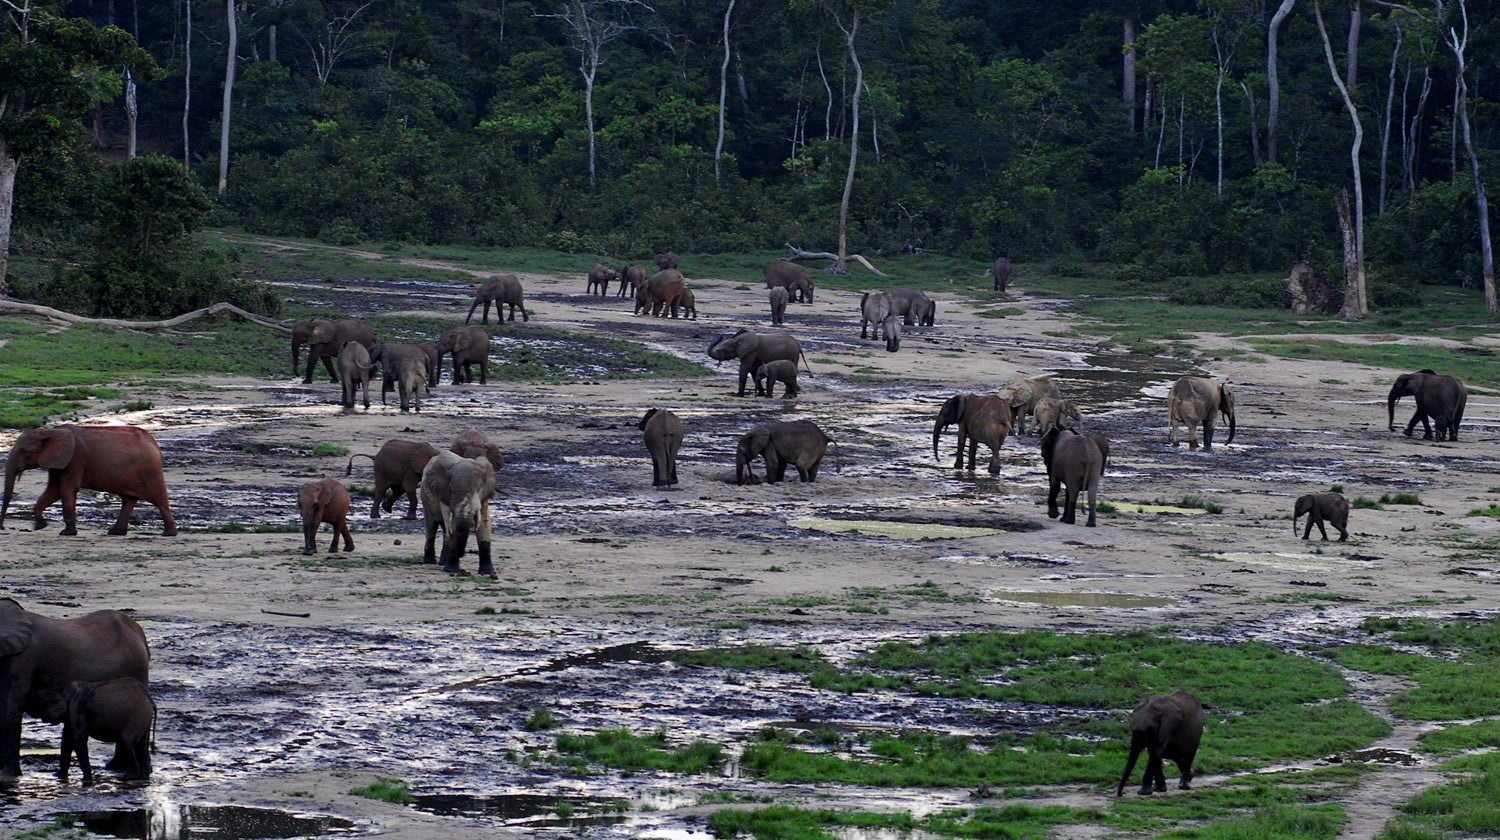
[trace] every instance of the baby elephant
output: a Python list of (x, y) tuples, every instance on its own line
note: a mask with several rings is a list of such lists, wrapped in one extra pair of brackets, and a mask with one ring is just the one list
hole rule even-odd
[(156, 706), (145, 684), (133, 677), (122, 677), (103, 682), (72, 682), (65, 687), (48, 693), (45, 717), (49, 720), (61, 720), (63, 724), (58, 776), (66, 780), (72, 756), (76, 752), (84, 784), (93, 784), (93, 774), (88, 751), (89, 738), (118, 745), (114, 766), (128, 778), (149, 778), (151, 771), (150, 755), (156, 719)]
[(768, 297), (771, 313), (772, 325), (777, 326), (783, 325), (787, 306), (789, 298), (789, 294), (786, 288), (777, 285), (769, 290)]
[(679, 417), (669, 410), (653, 408), (647, 411), (637, 426), (644, 434), (644, 441), (652, 460), (653, 470), (653, 486), (660, 489), (666, 489), (678, 483), (676, 465), (677, 455), (684, 436), (684, 427)]
[(1082, 428), (1083, 422), (1080, 411), (1072, 401), (1051, 397), (1046, 397), (1037, 403), (1033, 411), (1034, 424), (1033, 433), (1040, 435), (1045, 434), (1050, 428), (1065, 429), (1069, 419), (1076, 421), (1078, 428)]
[(1192, 776), (1192, 766), (1204, 728), (1203, 708), (1193, 695), (1178, 690), (1174, 694), (1147, 698), (1133, 712), (1130, 720), (1131, 742), (1126, 766), (1117, 789), (1117, 796), (1123, 794), (1124, 788), (1142, 750), (1148, 753), (1148, 762), (1138, 794), (1149, 795), (1154, 791), (1165, 792), (1166, 786), (1163, 765), (1165, 758), (1174, 760), (1180, 772), (1180, 789), (1189, 790)]
[(1293, 533), (1296, 534), (1297, 520), (1304, 514), (1308, 515), (1307, 524), (1301, 539), (1309, 539), (1312, 527), (1316, 525), (1324, 541), (1328, 541), (1328, 537), (1324, 523), (1332, 524), (1340, 533), (1339, 541), (1346, 541), (1348, 536), (1347, 525), (1350, 506), (1346, 498), (1337, 492), (1301, 495), (1296, 501), (1294, 511)]
[(797, 382), (797, 367), (794, 361), (780, 359), (763, 363), (755, 369), (753, 376), (758, 394), (764, 382), (765, 396), (769, 398), (773, 396), (774, 385), (779, 382), (784, 385), (784, 398), (795, 398), (800, 392)]
[(351, 502), (349, 494), (345, 487), (337, 479), (326, 478), (305, 484), (299, 489), (298, 502), (303, 522), (304, 544), (303, 555), (314, 555), (316, 536), (320, 524), (328, 523), (333, 526), (334, 535), (328, 553), (336, 553), (341, 535), (344, 542), (344, 551), (354, 551), (354, 546), (347, 522), (347, 518)]

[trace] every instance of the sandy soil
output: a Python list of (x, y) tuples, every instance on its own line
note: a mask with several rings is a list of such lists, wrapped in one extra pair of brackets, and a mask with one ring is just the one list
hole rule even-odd
[[(1454, 615), (1495, 606), (1495, 555), (1465, 548), (1500, 537), (1500, 521), (1465, 514), (1500, 498), (1496, 398), (1471, 395), (1461, 444), (1412, 440), (1386, 430), (1384, 395), (1397, 371), (1223, 353), (1240, 343), (1205, 335), (1194, 359), (1132, 357), (1087, 338), (1087, 325), (1059, 302), (1027, 295), (1024, 273), (1010, 302), (1024, 313), (996, 320), (958, 294), (939, 294), (938, 327), (910, 332), (897, 355), (857, 338), (857, 294), (820, 290), (815, 305), (791, 305), (787, 325), (802, 341), (813, 371), (796, 402), (735, 397), (732, 364), (704, 378), (454, 386), (444, 381), (417, 415), (380, 407), (343, 413), (328, 382), (212, 380), (210, 389), (168, 388), (147, 411), (89, 417), (148, 426), (163, 444), (181, 536), (161, 538), (156, 513), (144, 505), (128, 538), (105, 537), (117, 503), (106, 496), (87, 502), (78, 538), (57, 537), (57, 508), (46, 531), (32, 532), (24, 512), (41, 488), (41, 475), (27, 474), (5, 530), (0, 589), (38, 612), (64, 616), (104, 607), (133, 609), (152, 636), (163, 635), (152, 677), (165, 686), (159, 778), (146, 789), (86, 794), (30, 773), (5, 822), (12, 825), (60, 811), (108, 807), (109, 796), (263, 804), (349, 816), (367, 830), (408, 838), (495, 837), (484, 824), (351, 797), (349, 787), (390, 772), (380, 756), (341, 750), (335, 769), (311, 772), (275, 761), (220, 777), (217, 754), (182, 755), (195, 714), (193, 686), (215, 679), (185, 638), (193, 628), (242, 628), (253, 635), (437, 625), (534, 636), (542, 625), (625, 637), (635, 627), (664, 638), (698, 639), (721, 620), (775, 628), (785, 638), (844, 640), (981, 628), (1109, 629), (1168, 625), (1298, 643), (1343, 633), (1368, 614)], [(299, 533), (206, 533), (210, 523), (294, 523), (296, 487), (317, 475), (344, 476), (346, 458), (313, 456), (317, 442), (369, 453), (393, 436), (442, 445), (469, 424), (491, 433), (510, 458), (496, 503), (499, 581), (451, 580), (419, 564), (420, 524), (385, 517), (374, 523), (356, 498), (354, 568), (304, 565)], [(1101, 496), (1118, 506), (1091, 529), (1048, 520), (1037, 438), (1007, 439), (999, 478), (952, 472), (952, 432), (934, 460), (930, 427), (937, 405), (952, 393), (994, 391), (1014, 377), (1053, 373), (1086, 414), (1088, 430), (1109, 433), (1115, 450)], [(742, 326), (769, 329), (763, 288), (696, 278), (699, 322), (634, 318), (623, 300), (585, 297), (582, 265), (576, 278), (523, 277), (534, 318), (500, 330), (495, 359), (504, 360), (531, 326), (553, 326), (622, 336), (699, 361), (712, 338)], [(813, 418), (840, 442), (840, 471), (827, 464), (815, 485), (732, 486), (733, 441), (755, 423), (778, 418)], [(1167, 445), (1165, 394), (1171, 380), (1195, 372), (1232, 382), (1239, 400), (1237, 439), (1208, 453)], [(1338, 484), (1349, 497), (1416, 491), (1423, 504), (1354, 511), (1348, 543), (1300, 542), (1289, 526), (1292, 498)], [(635, 422), (650, 405), (674, 408), (689, 426), (678, 490), (655, 492)], [(1349, 837), (1371, 837), (1398, 804), (1436, 776), (1424, 764), (1384, 770), (1351, 802)], [(375, 296), (373, 306), (461, 319), (469, 301), (461, 284), (421, 294)], [(789, 524), (809, 518), (905, 522), (888, 536), (828, 533)], [(1189, 494), (1223, 505), (1221, 514), (1137, 513), (1138, 502), (1176, 502)], [(976, 526), (996, 531), (965, 539), (926, 539), (924, 524)], [(1367, 680), (1356, 693), (1380, 712), (1391, 686)], [(902, 598), (897, 589), (930, 584), (950, 598)], [(1103, 806), (1096, 791), (1059, 792), (1060, 800)], [(27, 724), (27, 746), (45, 748), (50, 731)], [(295, 293), (336, 301), (343, 291), (329, 286)], [(370, 484), (367, 462), (358, 461), (349, 484)], [(1392, 739), (1410, 748), (1413, 730), (1403, 726)]]

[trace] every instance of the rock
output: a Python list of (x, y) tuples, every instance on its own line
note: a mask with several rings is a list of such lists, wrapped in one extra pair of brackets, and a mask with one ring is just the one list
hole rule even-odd
[(1308, 263), (1297, 261), (1291, 266), (1290, 275), (1286, 283), (1286, 292), (1285, 297), (1292, 312), (1296, 314), (1327, 315), (1337, 314), (1341, 311), (1343, 303), (1343, 293), (1332, 285), (1318, 273), (1316, 269)]

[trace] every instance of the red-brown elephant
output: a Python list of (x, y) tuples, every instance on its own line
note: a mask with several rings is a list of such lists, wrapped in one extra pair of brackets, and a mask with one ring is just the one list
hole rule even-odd
[(76, 503), (80, 488), (116, 494), (122, 498), (122, 508), (116, 523), (107, 531), (111, 535), (126, 535), (132, 510), (141, 499), (155, 505), (162, 515), (166, 537), (178, 533), (170, 508), (161, 452), (154, 438), (145, 430), (131, 426), (94, 426), (60, 425), (29, 430), (22, 434), (11, 449), (5, 467), (4, 497), (0, 504), (0, 530), (12, 499), (17, 478), (26, 470), (40, 468), (48, 471), (48, 484), (32, 510), (36, 530), (47, 525), (42, 512), (61, 498), (65, 525), (61, 535), (77, 535)]

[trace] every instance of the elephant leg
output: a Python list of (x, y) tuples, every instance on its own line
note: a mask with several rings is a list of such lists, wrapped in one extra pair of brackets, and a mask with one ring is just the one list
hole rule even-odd
[(395, 489), (388, 486), (384, 486), (377, 483), (373, 497), (372, 507), (370, 515), (371, 519), (376, 519), (380, 518), (380, 508), (384, 502), (388, 513), (395, 499), (400, 493), (399, 489), (387, 500), (387, 490)]
[(492, 557), (492, 543), (489, 541), (480, 541), (477, 545), (479, 559), (478, 574), (493, 579), (499, 578), (493, 566)]
[(1212, 451), (1212, 442), (1215, 426), (1210, 420), (1205, 419), (1203, 425), (1203, 448), (1205, 452)]
[(1086, 522), (1086, 527), (1096, 527), (1096, 507), (1097, 481), (1089, 484), (1087, 489), (1088, 501), (1088, 516)]
[(819, 452), (806, 469), (806, 476), (803, 480), (809, 482), (815, 482), (821, 463), (824, 454)]
[(1316, 520), (1318, 529), (1321, 535), (1322, 541), (1328, 541), (1328, 537), (1323, 519), (1319, 516)]
[(738, 396), (742, 397), (746, 395), (746, 387), (750, 372), (747, 368), (742, 367), (739, 374), (738, 387)]
[(332, 356), (325, 356), (322, 361), (329, 376), (329, 382), (336, 384), (339, 382), (338, 375), (334, 367)]
[(74, 734), (71, 723), (64, 721), (60, 747), (59, 764), (57, 774), (60, 780), (66, 781), (68, 777), (72, 760)]
[(476, 541), (479, 560), (478, 573), (489, 577), (493, 579), (498, 577), (494, 569), (491, 557), (492, 537), (489, 500), (485, 500), (481, 505)]
[(1313, 526), (1313, 515), (1309, 513), (1309, 517), (1303, 532), (1302, 537), (1303, 540), (1308, 540), (1310, 537), (1310, 533)]
[[(408, 510), (403, 518), (407, 520), (417, 520), (418, 492), (415, 486), (413, 487), (405, 491), (409, 503)], [(397, 492), (390, 502), (394, 504), (395, 499), (399, 497), (401, 493)], [(390, 509), (388, 506), (387, 510), (389, 513)]]
[[(426, 522), (423, 558), (423, 564), (436, 564), (438, 559), (435, 548), (437, 530), (442, 524), (439, 518), (430, 514)], [(444, 527), (444, 542), (446, 547), (447, 539), (447, 529)]]
[(675, 443), (668, 446), (666, 457), (668, 478), (669, 485), (674, 485), (678, 484), (678, 479), (676, 466), (677, 452), (677, 447)]
[(1346, 523), (1335, 522), (1335, 527), (1340, 533), (1339, 542), (1347, 542), (1348, 534)]
[(315, 552), (316, 533), (318, 525), (317, 519), (312, 515), (304, 514), (303, 521), (303, 526), (304, 546), (302, 552), (303, 556), (312, 556)]
[(992, 447), (992, 454), (988, 469), (989, 474), (994, 475), (998, 475), (1000, 471), (1000, 450), (998, 445)]
[(114, 525), (108, 529), (107, 534), (113, 536), (122, 536), (127, 534), (130, 516), (138, 500), (136, 497), (122, 496), (122, 504), (120, 513)]
[(1061, 479), (1059, 475), (1049, 476), (1049, 490), (1047, 502), (1048, 506), (1048, 514), (1049, 518), (1055, 519), (1059, 517), (1060, 513), (1057, 502), (1059, 493), (1061, 488)]
[(479, 362), (480, 372), (480, 381), (481, 385), (486, 384), (487, 380), (487, 367), (488, 363), (487, 358)]
[[(87, 786), (93, 784), (93, 775), (91, 763), (88, 751), (88, 739), (86, 734), (81, 737), (77, 737), (74, 744), (80, 768), (83, 784)], [(107, 770), (113, 762), (105, 766)]]
[(1076, 524), (1076, 506), (1078, 494), (1078, 490), (1075, 482), (1068, 482), (1064, 492), (1064, 504), (1062, 514), (1060, 521), (1065, 524)]
[[(77, 488), (71, 488), (59, 491), (62, 504), (64, 527), (60, 535), (77, 535)], [(40, 513), (37, 517), (40, 521)]]
[(978, 438), (971, 435), (968, 439), (968, 472), (973, 473), (977, 467), (977, 456)]

